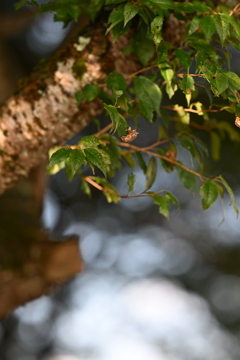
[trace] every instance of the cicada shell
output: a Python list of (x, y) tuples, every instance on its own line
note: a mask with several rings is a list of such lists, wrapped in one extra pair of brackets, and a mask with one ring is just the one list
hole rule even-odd
[(129, 143), (136, 139), (138, 134), (138, 133), (135, 128), (133, 131), (130, 126), (127, 130), (128, 131), (128, 135), (124, 136), (121, 137), (122, 141)]
[(235, 121), (235, 125), (238, 127), (240, 127), (240, 117), (236, 117)]

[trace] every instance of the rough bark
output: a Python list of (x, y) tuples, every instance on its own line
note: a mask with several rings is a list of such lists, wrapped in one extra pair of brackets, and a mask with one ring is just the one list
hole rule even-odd
[(99, 99), (95, 100), (90, 103), (84, 102), (79, 107), (73, 95), (85, 85), (92, 82), (103, 85), (108, 72), (115, 71), (127, 75), (139, 69), (139, 64), (134, 55), (123, 55), (121, 51), (129, 41), (129, 36), (121, 36), (117, 42), (113, 44), (110, 37), (106, 37), (104, 28), (100, 27), (93, 30), (89, 28), (83, 36), (91, 37), (91, 41), (82, 52), (78, 39), (69, 43), (65, 49), (59, 51), (49, 60), (40, 64), (30, 78), (19, 83), (17, 91), (1, 108), (0, 127), (0, 194), (12, 186), (20, 179), (27, 176), (31, 168), (40, 163), (47, 155), (49, 148), (55, 145), (61, 144), (80, 131), (95, 117), (102, 111), (102, 105)]

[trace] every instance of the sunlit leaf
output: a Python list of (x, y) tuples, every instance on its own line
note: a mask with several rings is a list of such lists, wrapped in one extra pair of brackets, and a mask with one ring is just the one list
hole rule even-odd
[(167, 197), (161, 197), (161, 196), (156, 194), (156, 195), (153, 196), (154, 204), (158, 205), (159, 207), (159, 213), (166, 217), (168, 219), (169, 219), (169, 215), (170, 207), (169, 201)]
[(86, 136), (80, 139), (79, 143), (78, 143), (82, 149), (90, 148), (93, 147), (97, 147), (99, 144), (99, 140), (96, 136), (92, 135), (88, 136)]
[(90, 149), (85, 149), (84, 151), (87, 161), (89, 162), (100, 169), (106, 177), (106, 164), (104, 160), (104, 158), (101, 153), (98, 152), (97, 149), (93, 148), (88, 148)]
[(49, 167), (53, 166), (53, 165), (61, 162), (66, 160), (69, 157), (71, 150), (69, 147), (62, 147), (52, 154), (49, 163)]

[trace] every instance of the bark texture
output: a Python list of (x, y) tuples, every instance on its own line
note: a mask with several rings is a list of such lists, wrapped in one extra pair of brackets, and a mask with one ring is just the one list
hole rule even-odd
[(122, 35), (114, 45), (110, 36), (106, 38), (104, 27), (93, 29), (89, 28), (82, 37), (91, 39), (90, 43), (82, 50), (84, 39), (78, 38), (67, 45), (65, 49), (59, 51), (49, 60), (41, 63), (28, 80), (20, 82), (15, 95), (2, 105), (0, 116), (0, 194), (12, 186), (20, 179), (27, 176), (31, 168), (42, 162), (47, 156), (48, 151), (52, 146), (61, 144), (80, 131), (95, 117), (102, 111), (102, 103), (98, 98), (90, 103), (85, 101), (79, 107), (73, 95), (87, 84), (92, 82), (104, 85), (105, 77), (112, 71), (120, 72), (124, 75), (128, 75), (138, 70), (140, 66), (134, 55), (123, 55), (121, 51), (129, 41), (129, 36)]

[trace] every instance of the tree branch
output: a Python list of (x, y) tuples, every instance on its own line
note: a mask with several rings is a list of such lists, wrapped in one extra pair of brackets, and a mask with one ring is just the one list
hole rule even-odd
[(60, 50), (47, 61), (39, 65), (30, 78), (21, 82), (18, 87), (16, 94), (1, 107), (0, 130), (0, 194), (13, 185), (21, 178), (27, 176), (30, 169), (40, 163), (47, 155), (49, 148), (57, 144), (61, 144), (80, 131), (95, 117), (102, 111), (101, 101), (97, 99), (90, 104), (85, 101), (79, 106), (76, 101), (74, 95), (89, 82), (100, 83), (104, 81), (109, 72), (116, 71), (126, 76), (139, 70), (140, 66), (134, 55), (123, 55), (121, 51), (127, 45), (130, 40), (129, 36), (122, 35), (113, 45), (110, 36), (106, 37), (104, 28), (100, 26), (98, 28), (85, 30), (85, 37), (92, 37), (89, 44), (83, 51), (77, 40), (71, 42), (64, 50)]

